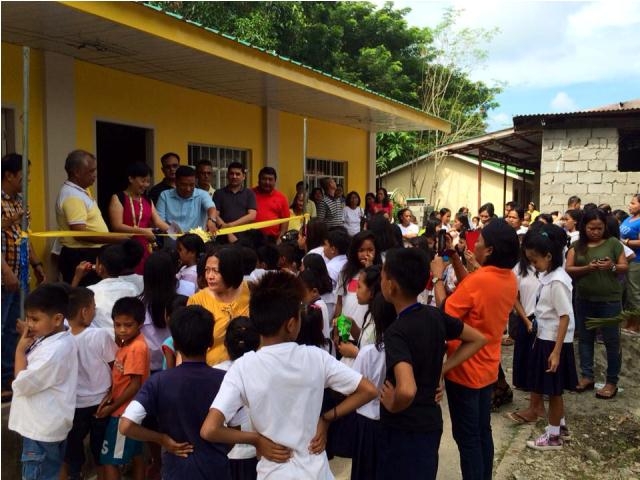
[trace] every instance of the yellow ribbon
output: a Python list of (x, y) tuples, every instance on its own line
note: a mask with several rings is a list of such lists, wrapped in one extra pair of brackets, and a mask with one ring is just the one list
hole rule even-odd
[[(45, 238), (68, 237), (89, 237), (93, 236), (116, 237), (126, 238), (132, 236), (130, 233), (118, 232), (73, 231), (48, 231), (40, 232), (22, 231), (21, 238), (36, 237)], [(220, 229), (217, 231), (216, 235), (224, 235), (236, 233), (254, 229), (260, 229), (303, 218), (307, 221), (311, 215), (305, 214), (297, 216), (281, 219), (270, 220)], [(180, 234), (158, 234), (158, 236), (179, 236), (189, 232), (184, 232)], [(134, 236), (139, 234), (133, 234)]]

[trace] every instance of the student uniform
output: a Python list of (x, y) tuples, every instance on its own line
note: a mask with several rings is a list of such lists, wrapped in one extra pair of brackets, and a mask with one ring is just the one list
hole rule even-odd
[(289, 480), (312, 479), (333, 479), (326, 453), (315, 455), (308, 452), (309, 444), (315, 435), (325, 386), (345, 395), (353, 394), (362, 379), (362, 375), (346, 367), (322, 349), (312, 346), (298, 345), (292, 341), (263, 347), (257, 352), (248, 352), (235, 362), (225, 377), (219, 392), (211, 406), (221, 412), (228, 422), (242, 406), (250, 407), (250, 417), (256, 431), (277, 443), (292, 449), (292, 456), (288, 462), (276, 463), (263, 458), (258, 462), (258, 479)]

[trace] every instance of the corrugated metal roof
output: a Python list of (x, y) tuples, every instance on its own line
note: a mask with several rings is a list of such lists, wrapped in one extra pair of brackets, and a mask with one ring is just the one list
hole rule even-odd
[(640, 111), (640, 99), (634, 99), (632, 100), (615, 103), (589, 109), (571, 112), (530, 114), (516, 115), (512, 118), (517, 119), (528, 118), (551, 117), (574, 116), (587, 116), (595, 114), (629, 112)]

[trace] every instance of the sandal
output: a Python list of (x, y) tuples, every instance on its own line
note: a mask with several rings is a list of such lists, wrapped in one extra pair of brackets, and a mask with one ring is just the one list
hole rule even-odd
[(578, 384), (577, 386), (576, 384), (575, 391), (578, 393), (582, 393), (595, 388), (595, 382), (594, 380), (586, 381), (583, 379), (581, 379)]
[(508, 412), (504, 414), (505, 418), (509, 419), (510, 420), (515, 424), (520, 425), (526, 424), (535, 423), (537, 422), (538, 418), (532, 420), (527, 418), (517, 411), (513, 412)]
[(603, 388), (599, 390), (595, 393), (595, 397), (599, 399), (608, 400), (613, 398), (617, 395), (618, 391), (617, 385), (610, 384), (606, 384)]

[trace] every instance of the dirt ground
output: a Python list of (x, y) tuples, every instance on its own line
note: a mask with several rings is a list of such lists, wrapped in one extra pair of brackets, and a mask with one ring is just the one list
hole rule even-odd
[[(568, 394), (564, 396), (567, 419), (573, 438), (561, 451), (541, 452), (526, 448), (526, 440), (534, 438), (544, 430), (545, 422), (541, 421), (534, 425), (515, 425), (503, 415), (507, 412), (524, 408), (528, 405), (528, 393), (515, 390), (513, 403), (502, 407), (500, 411), (492, 414), (492, 425), (495, 448), (494, 479), (499, 480), (535, 480), (549, 478), (559, 479), (640, 480), (640, 337), (622, 337), (623, 367), (619, 384), (620, 390), (615, 398), (607, 401), (596, 399), (593, 392), (578, 394)], [(438, 480), (454, 480), (460, 478), (458, 450), (451, 434), (451, 428), (445, 399), (443, 406), (444, 430), (439, 454), (440, 458)], [(8, 432), (6, 423), (10, 404), (2, 404), (2, 438), (1, 479), (20, 479), (19, 468), (18, 438), (13, 432)], [(350, 475), (350, 460), (336, 458), (330, 463), (337, 480), (347, 480)], [(604, 346), (598, 345), (596, 350), (597, 382), (604, 382)], [(503, 347), (503, 362), (508, 378), (511, 373), (512, 347)]]
[[(561, 451), (542, 452), (525, 448), (525, 442), (543, 431), (546, 422), (541, 420), (535, 425), (511, 426), (514, 436), (511, 445), (503, 452), (497, 452), (496, 479), (540, 479), (554, 477), (558, 479), (640, 479), (640, 337), (622, 336), (623, 363), (619, 384), (619, 393), (611, 400), (596, 399), (593, 391), (579, 394), (573, 393), (564, 395), (566, 417), (572, 438)], [(596, 345), (596, 382), (604, 383), (605, 350), (603, 345)], [(523, 392), (516, 392), (515, 407), (520, 408), (527, 406), (528, 396)], [(512, 348), (504, 348), (504, 359), (510, 355)]]
[[(608, 401), (596, 399), (593, 391), (580, 394), (571, 393), (564, 396), (566, 415), (573, 439), (560, 451), (539, 452), (526, 447), (526, 441), (535, 438), (544, 431), (547, 422), (541, 419), (537, 424), (517, 425), (503, 416), (507, 412), (527, 408), (529, 397), (526, 392), (514, 390), (514, 402), (492, 414), (492, 425), (495, 448), (494, 469), (494, 479), (499, 480), (573, 479), (640, 480), (640, 337), (622, 337), (623, 366), (619, 384), (620, 390), (616, 397)], [(460, 479), (458, 450), (451, 435), (447, 404), (443, 405), (444, 430), (439, 454), (440, 458), (438, 480)], [(338, 480), (347, 480), (350, 474), (350, 461), (345, 459), (333, 459), (330, 465)], [(604, 382), (604, 346), (596, 345), (596, 382)], [(503, 367), (510, 378), (513, 347), (503, 347)]]

